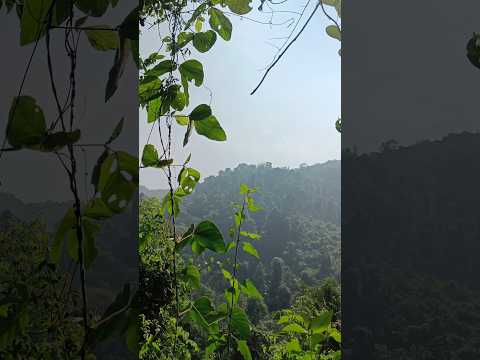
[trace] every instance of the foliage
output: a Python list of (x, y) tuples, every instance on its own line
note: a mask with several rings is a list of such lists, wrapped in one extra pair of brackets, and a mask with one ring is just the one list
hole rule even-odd
[(40, 222), (24, 223), (12, 216), (5, 213), (0, 217), (0, 252), (10, 256), (2, 256), (0, 263), (0, 295), (2, 300), (0, 307), (0, 322), (2, 331), (0, 338), (0, 357), (5, 359), (30, 358), (70, 358), (78, 352), (82, 344), (83, 329), (75, 319), (78, 315), (76, 308), (78, 300), (78, 294), (65, 291), (71, 281), (71, 277), (64, 274), (48, 262), (48, 234)]
[[(57, 106), (57, 114), (49, 120), (32, 96), (22, 94), (23, 82), (18, 95), (13, 101), (9, 114), (4, 145), (8, 142), (11, 148), (5, 149), (2, 145), (1, 154), (5, 151), (18, 151), (27, 149), (46, 153), (58, 159), (65, 172), (74, 205), (64, 214), (53, 239), (45, 240), (49, 246), (49, 253), (39, 270), (51, 269), (67, 275), (67, 270), (62, 268), (65, 256), (79, 268), (80, 299), (71, 306), (71, 299), (76, 290), (74, 286), (65, 286), (66, 293), (58, 301), (64, 300), (66, 309), (72, 307), (65, 317), (65, 308), (58, 306), (50, 310), (50, 319), (61, 319), (61, 324), (52, 325), (47, 318), (35, 323), (41, 334), (48, 323), (48, 335), (59, 341), (65, 341), (68, 345), (69, 357), (85, 359), (88, 353), (94, 352), (98, 344), (116, 335), (124, 335), (129, 348), (135, 352), (138, 323), (136, 318), (137, 311), (133, 305), (135, 296), (127, 284), (101, 316), (92, 316), (87, 299), (86, 273), (95, 262), (98, 252), (96, 241), (102, 224), (105, 220), (123, 212), (134, 197), (138, 184), (138, 159), (124, 151), (113, 151), (109, 146), (121, 135), (124, 119), (120, 120), (107, 140), (96, 145), (102, 152), (92, 171), (91, 184), (94, 188), (95, 195), (86, 202), (79, 200), (77, 158), (82, 147), (81, 140), (84, 135), (75, 115), (76, 85), (76, 64), (79, 36), (85, 33), (90, 44), (95, 50), (103, 52), (115, 50), (114, 61), (105, 90), (105, 102), (115, 94), (126, 63), (131, 53), (135, 61), (138, 47), (138, 9), (134, 8), (118, 26), (89, 27), (88, 17), (101, 17), (117, 5), (117, 1), (96, 0), (92, 1), (74, 0), (69, 7), (65, 1), (48, 1), (26, 0), (22, 1), (5, 1), (8, 14), (14, 5), (20, 22), (20, 46), (33, 45), (32, 57), (40, 40), (45, 39), (46, 43), (48, 72), (53, 100)], [(53, 73), (51, 50), (51, 33), (65, 28), (64, 38), (58, 37), (70, 61), (69, 76), (69, 87), (65, 105), (61, 106)], [(11, 327), (9, 314), (6, 319), (2, 318), (0, 336), (14, 338), (22, 334), (28, 321), (26, 313), (20, 311), (21, 321), (15, 326)], [(28, 298), (18, 302), (28, 307), (43, 301), (39, 293), (26, 291)], [(80, 333), (56, 334), (54, 327), (61, 329), (82, 327)], [(25, 348), (37, 346), (38, 337), (22, 338)], [(5, 356), (9, 357), (18, 352), (11, 348)], [(1, 297), (0, 302), (9, 303), (8, 297)], [(32, 264), (33, 258), (26, 258)]]

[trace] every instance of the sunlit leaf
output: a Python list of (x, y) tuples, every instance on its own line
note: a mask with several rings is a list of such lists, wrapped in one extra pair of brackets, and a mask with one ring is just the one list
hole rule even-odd
[(263, 297), (259, 291), (257, 289), (251, 280), (247, 279), (246, 279), (242, 285), (241, 290), (249, 297), (259, 300), (263, 299)]
[(230, 21), (223, 13), (223, 12), (213, 7), (209, 9), (210, 20), (209, 18), (209, 23), (212, 29), (216, 31), (223, 39), (227, 41), (231, 39), (232, 29), (232, 25)]
[(206, 52), (211, 49), (214, 44), (215, 44), (217, 36), (215, 32), (211, 30), (207, 30), (209, 31), (203, 32), (195, 33), (193, 37), (193, 45), (197, 51), (201, 52), (202, 53)]
[(193, 235), (193, 243), (197, 242), (204, 247), (212, 251), (216, 252), (221, 253), (225, 252), (225, 244), (221, 233), (215, 224), (209, 221), (203, 221), (196, 226)]
[(257, 250), (256, 249), (252, 244), (247, 242), (243, 242), (242, 245), (243, 250), (247, 253), (259, 259), (260, 257)]
[(247, 340), (250, 335), (250, 323), (246, 314), (241, 308), (236, 307), (232, 309), (230, 326), (235, 336), (242, 340)]
[(326, 32), (329, 36), (338, 40), (341, 41), (341, 33), (337, 26), (335, 25), (330, 25), (326, 27)]
[(237, 349), (240, 353), (242, 356), (244, 360), (252, 360), (252, 358), (250, 350), (247, 344), (247, 341), (243, 340), (237, 340)]
[(250, 4), (252, 0), (225, 0), (225, 2), (231, 11), (239, 15), (244, 15), (248, 13), (253, 9), (250, 5)]
[(226, 133), (220, 125), (216, 117), (212, 115), (205, 119), (201, 121), (195, 121), (194, 126), (197, 133), (206, 137), (212, 140), (219, 141), (226, 141)]
[(201, 104), (194, 108), (190, 114), (189, 113), (189, 118), (194, 121), (198, 121), (203, 120), (211, 116), (212, 112), (210, 106), (209, 106), (205, 104)]
[(282, 329), (283, 332), (294, 333), (299, 333), (304, 334), (302, 333), (307, 333), (307, 330), (305, 329), (300, 325), (295, 323), (290, 323), (292, 324), (289, 324)]

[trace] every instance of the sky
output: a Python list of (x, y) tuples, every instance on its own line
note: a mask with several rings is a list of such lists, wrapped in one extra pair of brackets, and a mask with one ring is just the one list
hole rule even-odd
[(343, 23), (342, 102), (342, 147), (357, 147), (359, 152), (377, 151), (382, 142), (393, 139), (405, 147), (424, 140), (438, 140), (450, 133), (478, 132), (480, 128), (478, 117), (478, 86), (480, 79), (480, 72), (466, 58), (466, 44), (474, 32), (480, 32), (480, 3), (476, 1), (460, 1), (454, 9), (452, 3), (433, 0), (416, 1), (412, 7), (403, 2), (389, 2), (377, 0), (369, 2), (350, 1), (343, 17)]
[[(270, 161), (274, 166), (295, 168), (304, 163), (310, 165), (340, 158), (340, 135), (333, 126), (340, 115), (341, 105), (341, 59), (338, 53), (340, 43), (326, 35), (325, 28), (330, 22), (319, 9), (303, 33), (274, 68), (258, 91), (253, 96), (249, 95), (258, 82), (277, 51), (274, 46), (280, 46), (284, 40), (274, 39), (289, 35), (294, 26), (284, 22), (290, 19), (297, 19), (298, 15), (290, 13), (275, 13), (272, 22), (279, 25), (272, 26), (258, 23), (236, 16), (229, 16), (233, 24), (232, 38), (228, 43), (219, 37), (211, 50), (203, 54), (192, 50), (191, 58), (199, 59), (204, 65), (206, 87), (190, 87), (192, 105), (210, 102), (210, 89), (213, 95), (211, 103), (212, 110), (227, 134), (227, 142), (211, 141), (194, 133), (185, 149), (181, 146), (185, 129), (174, 123), (174, 159), (180, 163), (191, 153), (191, 166), (199, 170), (204, 177), (217, 174), (219, 170), (236, 167), (240, 163), (257, 164)], [(146, 57), (153, 51), (157, 51), (160, 45), (156, 28), (141, 35), (140, 48), (142, 57)], [(150, 188), (161, 188), (166, 186), (163, 174), (157, 170), (143, 169), (140, 176), (140, 183)], [(146, 120), (146, 111), (140, 111), (140, 150), (145, 143), (151, 129)], [(276, 10), (300, 12), (307, 2), (292, 1), (287, 4), (278, 5)], [(264, 22), (269, 22), (271, 14), (261, 14), (257, 9), (259, 2), (254, 0), (252, 12), (246, 16)], [(312, 10), (315, 2), (311, 1), (298, 30)], [(150, 142), (159, 146), (158, 134)], [(327, 11), (336, 17), (334, 8), (326, 7)], [(208, 23), (203, 28), (208, 30)]]

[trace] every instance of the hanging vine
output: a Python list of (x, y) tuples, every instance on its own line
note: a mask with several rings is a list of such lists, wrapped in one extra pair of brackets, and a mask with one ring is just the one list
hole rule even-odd
[[(17, 97), (13, 101), (9, 114), (5, 137), (1, 152), (34, 150), (50, 154), (58, 159), (60, 165), (64, 169), (73, 201), (73, 207), (68, 209), (50, 243), (50, 251), (43, 264), (59, 273), (69, 271), (60, 263), (65, 254), (74, 266), (73, 275), (66, 278), (62, 291), (65, 304), (75, 297), (72, 286), (74, 274), (78, 272), (80, 291), (80, 323), (74, 316), (75, 312), (65, 312), (65, 306), (60, 306), (56, 309), (55, 324), (42, 324), (53, 336), (46, 337), (45, 342), (63, 341), (64, 345), (54, 349), (55, 353), (35, 353), (35, 357), (49, 358), (53, 357), (86, 359), (93, 356), (97, 344), (115, 335), (125, 334), (130, 349), (136, 353), (138, 332), (137, 310), (132, 305), (133, 296), (128, 283), (102, 316), (98, 317), (88, 308), (87, 273), (98, 254), (95, 241), (103, 221), (124, 211), (132, 199), (138, 185), (138, 158), (122, 151), (113, 151), (110, 146), (122, 132), (123, 119), (119, 122), (106, 142), (95, 144), (81, 144), (81, 125), (76, 117), (77, 75), (77, 61), (80, 37), (85, 34), (92, 47), (99, 51), (116, 50), (116, 55), (106, 88), (106, 102), (114, 94), (127, 59), (125, 51), (132, 52), (136, 58), (134, 49), (138, 47), (138, 9), (134, 9), (116, 28), (88, 26), (83, 27), (90, 17), (100, 17), (106, 13), (110, 5), (115, 6), (117, 2), (94, 1), (87, 3), (83, 1), (35, 0), (6, 1), (7, 13), (15, 6), (20, 22), (20, 46), (34, 45)], [(16, 339), (39, 330), (29, 325), (29, 312), (18, 312), (39, 300), (34, 297), (35, 288), (20, 292), (21, 297), (14, 302), (9, 301), (10, 293), (0, 300), (4, 307), (4, 314), (1, 318), (0, 353), (7, 357), (29, 356), (16, 351)], [(43, 37), (46, 42), (47, 69), (52, 96), (56, 106), (57, 113), (48, 124), (45, 114), (33, 97), (23, 94), (23, 88), (39, 43)], [(51, 53), (52, 31), (65, 33), (63, 39), (65, 54), (69, 60), (68, 87), (65, 103), (61, 103), (55, 76), (54, 58)], [(91, 183), (94, 188), (94, 195), (89, 199), (82, 199), (79, 188), (78, 155), (88, 149), (104, 149), (92, 171)], [(62, 338), (65, 329), (79, 325), (78, 336)]]

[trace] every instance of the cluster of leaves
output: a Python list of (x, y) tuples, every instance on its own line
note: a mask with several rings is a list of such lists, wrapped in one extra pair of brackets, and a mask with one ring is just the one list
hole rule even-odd
[[(141, 310), (141, 344), (138, 355), (140, 359), (173, 359), (176, 355), (183, 359), (190, 359), (192, 353), (198, 352), (198, 345), (190, 339), (188, 332), (176, 323), (175, 310), (175, 279), (179, 290), (178, 297), (183, 304), (186, 300), (187, 287), (198, 282), (199, 276), (192, 267), (184, 265), (180, 256), (174, 253), (174, 244), (170, 241), (168, 236), (169, 232), (168, 223), (164, 222), (160, 215), (161, 202), (157, 199), (142, 199), (140, 203), (139, 237), (140, 277), (139, 297)], [(176, 280), (172, 262), (172, 256), (177, 256), (177, 266), (182, 269)]]
[(32, 358), (70, 358), (77, 353), (82, 345), (82, 326), (76, 319), (80, 316), (77, 308), (78, 294), (66, 291), (72, 279), (48, 262), (48, 233), (40, 222), (26, 223), (22, 222), (11, 215), (5, 213), (0, 218), (0, 253), (10, 255), (1, 257), (0, 264), (0, 357), (5, 359)]
[(341, 352), (339, 348), (341, 340), (341, 336), (339, 331), (336, 327), (332, 326), (332, 310), (325, 310), (316, 317), (306, 318), (291, 310), (284, 310), (277, 323), (282, 327), (280, 331), (274, 334), (274, 343), (269, 349), (272, 354), (272, 359), (306, 359), (337, 360), (341, 358)]

